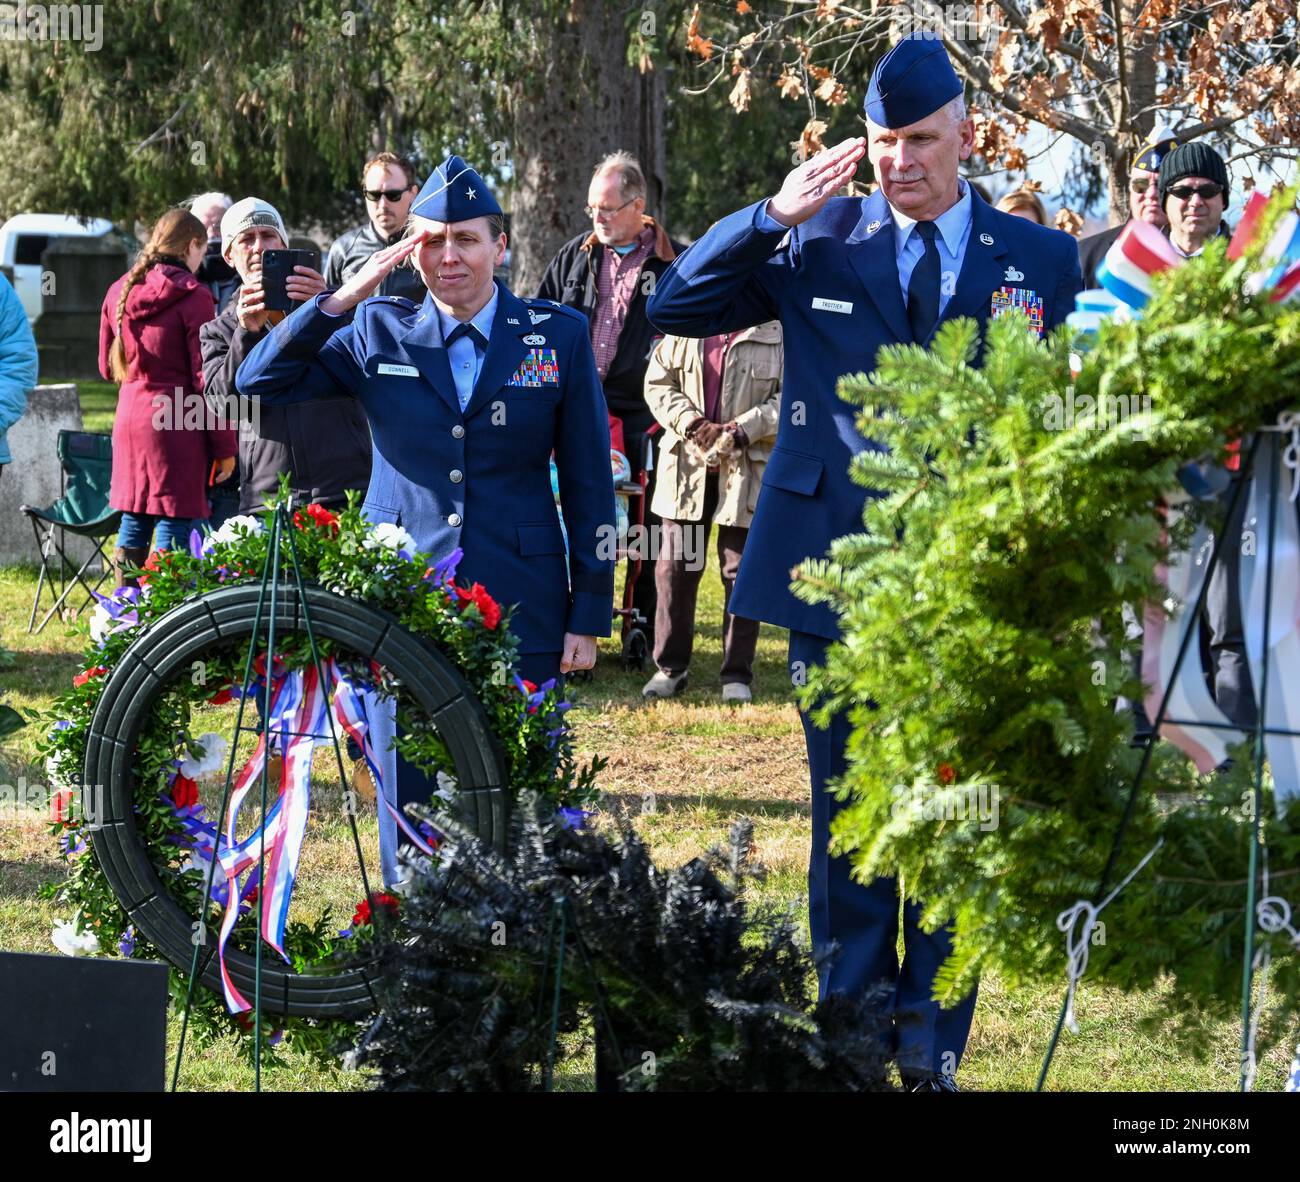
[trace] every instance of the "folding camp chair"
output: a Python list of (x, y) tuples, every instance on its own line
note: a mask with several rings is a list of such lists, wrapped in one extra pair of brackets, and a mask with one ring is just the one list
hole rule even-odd
[[(61, 469), (62, 496), (45, 510), (22, 504), (21, 509), (31, 521), (40, 555), (41, 571), (27, 631), (40, 632), (79, 585), (86, 595), (77, 612), (93, 602), (93, 592), (98, 590), (112, 571), (110, 554), (104, 550), (119, 529), (122, 512), (108, 508), (112, 463), (111, 435), (65, 430), (58, 433), (57, 451)], [(64, 547), (67, 533), (93, 541), (95, 547), (80, 565), (66, 555)], [(35, 628), (34, 624), (47, 581), (55, 602)], [(87, 582), (88, 572), (97, 557), (104, 566), (92, 588)], [(59, 558), (57, 576), (51, 564), (51, 550), (57, 550)]]

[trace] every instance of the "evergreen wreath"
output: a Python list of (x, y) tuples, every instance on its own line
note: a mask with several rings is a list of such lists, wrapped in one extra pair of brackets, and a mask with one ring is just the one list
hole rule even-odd
[[(565, 715), (570, 706), (553, 682), (537, 687), (514, 674), (517, 642), (508, 629), (509, 614), (479, 585), (465, 587), (454, 582), (460, 551), (432, 567), (400, 526), (367, 524), (353, 494), (338, 515), (316, 505), (294, 513), (292, 535), (304, 591), (322, 614), (321, 599), (358, 604), (387, 618), (390, 633), (429, 644), (469, 686), (503, 764), (507, 797), (526, 792), (550, 813), (576, 818), (596, 796), (595, 778), (604, 760), (579, 765)], [(107, 954), (183, 961), (174, 947), (158, 948), (134, 928), (102, 865), (92, 809), (77, 808), (74, 785), (93, 785), (96, 711), (108, 687), (141, 663), (132, 654), (178, 622), (183, 633), (227, 612), (251, 618), (270, 534), (257, 517), (236, 517), (207, 538), (194, 531), (189, 549), (157, 552), (147, 562), (140, 590), (122, 589), (101, 599), (92, 620), (84, 667), (44, 720), (49, 732), (43, 744), (52, 791), (52, 828), (68, 863), (67, 878), (42, 889), (67, 907), (70, 918), (55, 925), (54, 943), (69, 954)], [(254, 637), (257, 677), (244, 685), (250, 624), (242, 642), (206, 649), (193, 677), (189, 662), (159, 690), (131, 757), (134, 776), (132, 829), (166, 895), (187, 916), (216, 931), (224, 895), (200, 907), (207, 874), (192, 857), (201, 828), (214, 832), (200, 799), (199, 781), (226, 773), (228, 748), (222, 734), (194, 734), (216, 708), (246, 696), (245, 730), (258, 724), (251, 699), (261, 695), (267, 670), (265, 631)], [(440, 794), (455, 800), (454, 766), (446, 735), (411, 703), (390, 670), (318, 634), (318, 653), (346, 673), (356, 687), (397, 698), (401, 754), (439, 780)], [(339, 931), (327, 906), (311, 917), (289, 919), (282, 946), (303, 981), (346, 970), (338, 951), (374, 938), (376, 908), (400, 928), (399, 900), (378, 892), (357, 904), (350, 928)], [(277, 1017), (263, 1026), (263, 1049), (288, 1041), (324, 1057), (355, 1038), (356, 1008), (296, 1003), (282, 994), (262, 1001)], [(196, 989), (188, 1027), (201, 1045), (224, 1032), (235, 1031), (253, 1056), (252, 1015), (228, 1012), (219, 990)], [(299, 629), (277, 633), (271, 675), (276, 678), (311, 665), (308, 635)], [(258, 885), (249, 875), (240, 889), (239, 915), (228, 948), (250, 954), (255, 946)], [(178, 1008), (185, 1002), (189, 959), (172, 970), (171, 993)], [(296, 609), (297, 584), (282, 577), (277, 593), (290, 618)], [(421, 834), (435, 845), (439, 835), (425, 828)]]
[[(1199, 257), (1160, 275), (1140, 319), (1104, 324), (1072, 384), (1070, 333), (1064, 327), (1040, 344), (1018, 314), (990, 322), (982, 350), (975, 321), (945, 323), (928, 352), (911, 345), (884, 348), (874, 374), (844, 380), (841, 395), (862, 408), (858, 429), (890, 448), (855, 457), (852, 478), (882, 494), (867, 501), (863, 532), (837, 540), (828, 560), (806, 562), (795, 581), (795, 594), (838, 611), (844, 634), (801, 692), (819, 719), (845, 709), (853, 721), (846, 773), (836, 788), (852, 798), (833, 826), (833, 840), (868, 876), (899, 875), (930, 931), (951, 920), (955, 949), (936, 979), (936, 997), (952, 1005), (993, 965), (1008, 979), (1065, 980), (1065, 942), (1056, 919), (1081, 899), (1094, 901), (1142, 754), (1115, 699), (1143, 697), (1128, 650), (1123, 608), (1163, 597), (1156, 564), (1189, 537), (1201, 506), (1163, 544), (1158, 506), (1185, 460), (1214, 456), (1296, 403), (1300, 384), (1300, 305), (1242, 293), (1272, 233), (1266, 224), (1242, 259), (1230, 261), (1219, 238)], [(1168, 979), (1165, 1016), (1192, 1030), (1233, 1011), (1241, 989), (1248, 857), (1256, 805), (1253, 742), (1239, 745), (1232, 769), (1202, 778), (1181, 751), (1159, 742), (1116, 853), (1112, 888), (1161, 839), (1156, 856), (1106, 908), (1087, 965), (1093, 976), (1128, 990)], [(1267, 779), (1258, 808), (1276, 890), (1300, 902), (1300, 804), (1276, 818)], [(1257, 932), (1273, 958), (1274, 1034), (1300, 1012), (1300, 951), (1285, 933)], [(1126, 399), (1139, 413), (1109, 417), (1099, 411), (1107, 395)], [(995, 795), (999, 814), (992, 823), (969, 803)], [(1059, 410), (1066, 397), (1088, 412), (1063, 425)], [(1271, 223), (1292, 205), (1289, 193), (1271, 207)]]

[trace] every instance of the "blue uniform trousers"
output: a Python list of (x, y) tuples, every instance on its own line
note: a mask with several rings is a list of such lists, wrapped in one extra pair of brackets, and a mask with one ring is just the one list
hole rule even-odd
[[(919, 926), (920, 905), (909, 901), (902, 906), (903, 958), (898, 957), (900, 906), (897, 879), (882, 877), (865, 884), (852, 878), (849, 858), (828, 855), (831, 821), (845, 805), (826, 790), (827, 780), (844, 774), (850, 725), (846, 715), (836, 714), (827, 729), (819, 728), (801, 711), (809, 761), (812, 796), (812, 835), (809, 877), (809, 927), (815, 952), (836, 942), (839, 954), (819, 973), (820, 996), (832, 991), (857, 994), (884, 982), (891, 992), (885, 1001), (893, 1015), (894, 1052), (902, 1072), (954, 1074), (966, 1044), (976, 1002), (975, 989), (954, 1008), (944, 1009), (930, 998), (934, 975), (952, 948), (947, 932), (925, 933)], [(807, 669), (823, 663), (829, 639), (792, 630), (789, 648), (790, 667)]]

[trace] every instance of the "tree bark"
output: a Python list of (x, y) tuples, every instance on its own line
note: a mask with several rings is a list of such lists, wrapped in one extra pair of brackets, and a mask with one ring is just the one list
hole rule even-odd
[(647, 176), (647, 213), (661, 213), (664, 194), (663, 83), (656, 70), (642, 73), (627, 64), (628, 42), (627, 13), (605, 0), (574, 0), (557, 16), (530, 21), (538, 68), (511, 87), (512, 141), (508, 148), (514, 176), (511, 198), (511, 287), (522, 295), (534, 294), (547, 265), (563, 242), (591, 225), (583, 211), (593, 167), (606, 154), (623, 148), (636, 154)]

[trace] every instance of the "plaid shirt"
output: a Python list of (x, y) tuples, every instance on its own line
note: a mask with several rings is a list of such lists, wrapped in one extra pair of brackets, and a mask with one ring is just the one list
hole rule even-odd
[(604, 380), (614, 360), (628, 309), (634, 296), (641, 267), (653, 250), (655, 238), (654, 228), (647, 226), (639, 235), (634, 249), (621, 255), (610, 247), (605, 246), (597, 282), (598, 300), (591, 326), (591, 339), (599, 376)]

